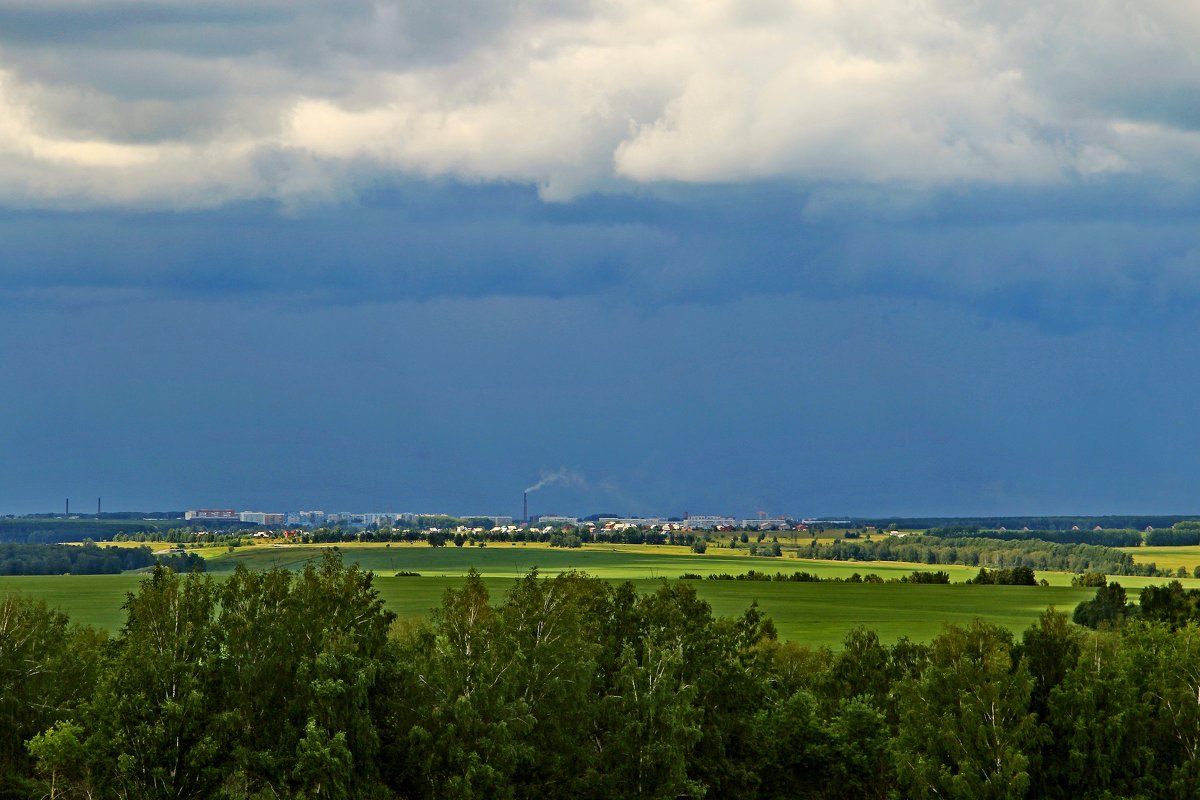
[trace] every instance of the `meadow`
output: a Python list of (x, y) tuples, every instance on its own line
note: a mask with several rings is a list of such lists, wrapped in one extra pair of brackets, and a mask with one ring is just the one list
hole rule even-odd
[[(468, 570), (475, 568), (483, 575), (494, 600), (499, 601), (517, 578), (534, 568), (547, 575), (573, 569), (612, 581), (631, 581), (645, 593), (684, 574), (742, 574), (751, 569), (766, 573), (804, 571), (829, 578), (874, 573), (887, 580), (930, 568), (925, 565), (890, 562), (834, 562), (748, 556), (746, 549), (711, 548), (703, 555), (681, 546), (591, 545), (577, 549), (556, 549), (538, 543), (436, 548), (420, 543), (273, 546), (265, 543), (235, 548), (212, 548), (194, 551), (206, 557), (209, 572), (219, 579), (241, 564), (253, 569), (298, 568), (330, 549), (376, 573), (376, 585), (388, 607), (404, 619), (422, 619), (439, 604), (445, 589), (458, 586)], [(863, 624), (877, 631), (883, 640), (893, 642), (904, 636), (917, 640), (931, 640), (949, 623), (964, 623), (980, 617), (1020, 632), (1050, 605), (1068, 611), (1095, 592), (1071, 587), (1069, 574), (1044, 572), (1049, 587), (775, 582), (702, 580), (690, 582), (719, 616), (738, 615), (754, 601), (773, 619), (782, 638), (836, 647), (850, 628)], [(74, 621), (115, 631), (124, 623), (123, 603), (126, 593), (135, 591), (142, 575), (124, 575), (0, 577), (0, 592), (16, 590), (64, 610)], [(964, 566), (941, 566), (957, 583), (973, 576), (978, 569)], [(1164, 579), (1121, 578), (1122, 584), (1133, 590)], [(393, 577), (400, 571), (420, 573), (420, 577)]]
[(1123, 552), (1131, 554), (1137, 563), (1155, 563), (1159, 569), (1176, 569), (1181, 566), (1188, 570), (1189, 574), (1200, 564), (1200, 546), (1154, 546), (1144, 547), (1120, 548)]

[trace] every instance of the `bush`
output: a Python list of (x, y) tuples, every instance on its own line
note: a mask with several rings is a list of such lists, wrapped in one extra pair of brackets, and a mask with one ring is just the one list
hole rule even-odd
[(944, 571), (915, 571), (901, 581), (904, 582), (920, 584), (950, 584), (950, 577), (948, 573)]
[(1008, 569), (991, 570), (981, 567), (979, 572), (975, 578), (965, 582), (968, 584), (1015, 585), (1037, 585), (1035, 573), (1031, 568), (1024, 566), (1019, 566)]
[(1074, 587), (1080, 587), (1095, 588), (1107, 586), (1107, 579), (1105, 573), (1094, 571), (1089, 571), (1072, 577), (1071, 585)]

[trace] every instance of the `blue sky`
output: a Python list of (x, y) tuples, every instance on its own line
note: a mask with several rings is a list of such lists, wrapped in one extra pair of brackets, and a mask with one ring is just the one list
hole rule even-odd
[(101, 494), (107, 508), (305, 508), (518, 514), (521, 490), (548, 474), (569, 475), (529, 496), (534, 513), (1014, 514), (1195, 512), (1200, 453), (1193, 399), (1200, 390), (1200, 184), (1200, 13), (1178, 2), (1018, 2), (993, 12), (956, 0), (928, 3), (483, 1), (319, 4), (138, 2), (0, 2), (0, 514), (88, 506)]

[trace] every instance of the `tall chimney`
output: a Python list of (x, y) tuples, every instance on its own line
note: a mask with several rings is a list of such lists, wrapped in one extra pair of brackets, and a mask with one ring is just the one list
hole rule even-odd
[(99, 496), (97, 499), (97, 517), (98, 519), (101, 515), (101, 499)]
[(523, 494), (523, 522), (528, 523), (529, 519), (528, 517), (527, 490)]
[(65, 516), (69, 517), (70, 512), (69, 509), (69, 498), (70, 497), (66, 498), (65, 509)]

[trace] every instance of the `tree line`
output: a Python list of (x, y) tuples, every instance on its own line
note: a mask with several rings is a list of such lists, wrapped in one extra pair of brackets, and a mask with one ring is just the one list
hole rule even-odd
[(911, 535), (903, 537), (888, 536), (873, 540), (838, 540), (823, 542), (813, 538), (807, 547), (801, 547), (799, 553), (806, 558), (843, 561), (850, 560), (906, 561), (928, 564), (957, 564), (997, 568), (1028, 567), (1032, 569), (1077, 572), (1097, 571), (1113, 575), (1157, 575), (1158, 571), (1154, 563), (1136, 563), (1130, 554), (1111, 548), (1085, 544), (1058, 544), (1035, 540), (1008, 541), (985, 538), (944, 538), (936, 536)]
[(1050, 610), (1020, 636), (984, 621), (950, 628), (926, 645), (902, 639), (889, 646), (865, 628), (851, 631), (839, 652), (778, 640), (773, 624), (753, 605), (737, 618), (717, 618), (687, 582), (666, 583), (650, 594), (571, 572), (547, 579), (530, 572), (497, 601), (476, 573), (448, 591), (429, 619), (400, 623), (383, 607), (370, 574), (330, 556), (298, 573), (237, 571), (224, 583), (159, 567), (126, 601), (127, 623), (112, 640), (28, 599), (9, 596), (0, 605), (0, 771), (5, 796), (69, 798), (613, 798), (1013, 798), (1196, 797), (1200, 787), (1200, 628), (1133, 621), (1119, 631), (1087, 632)]
[[(925, 584), (950, 584), (950, 574), (944, 571), (914, 571), (908, 575), (885, 579), (874, 573), (863, 575), (856, 572), (848, 576), (823, 576), (805, 571), (794, 571), (790, 573), (777, 572), (773, 574), (751, 569), (744, 573), (737, 574), (723, 573), (713, 573), (704, 578), (699, 574), (687, 573), (680, 576), (681, 580), (742, 581), (812, 583), (843, 583), (892, 584), (904, 583)], [(986, 570), (981, 569), (981, 575), (986, 574)], [(981, 582), (969, 580), (965, 583)], [(995, 583), (996, 581), (982, 581)]]
[(87, 539), (95, 540), (115, 537), (119, 534), (143, 535), (147, 540), (156, 538), (161, 532), (165, 524), (148, 521), (109, 519), (59, 519), (31, 517), (27, 518), (0, 518), (0, 542), (27, 543), (81, 542)]
[(924, 535), (942, 538), (985, 538), (1006, 541), (1039, 540), (1052, 543), (1067, 544), (1086, 544), (1113, 548), (1142, 546), (1144, 540), (1143, 533), (1132, 529), (1069, 530), (1034, 529), (1026, 530), (1013, 530), (983, 529), (972, 526), (934, 527), (926, 531)]
[(149, 547), (100, 547), (90, 541), (80, 545), (54, 544), (22, 544), (0, 543), (0, 575), (116, 574), (124, 571), (147, 567), (160, 563), (181, 571), (204, 568), (204, 560), (196, 554), (168, 554), (156, 556)]
[[(1136, 619), (1148, 621), (1176, 630), (1192, 625), (1200, 625), (1200, 589), (1185, 589), (1177, 579), (1163, 585), (1145, 587), (1141, 592), (1136, 603), (1130, 602), (1123, 587), (1117, 582), (1109, 583), (1105, 576), (1099, 576), (1082, 585), (1098, 586), (1094, 599), (1078, 604), (1072, 617), (1076, 623), (1095, 629), (1103, 627), (1118, 627)], [(1200, 704), (1200, 693), (1196, 700)]]
[(853, 524), (872, 524), (881, 530), (890, 526), (903, 530), (926, 530), (931, 528), (950, 527), (986, 529), (997, 530), (1001, 528), (1016, 530), (1026, 527), (1036, 530), (1051, 530), (1068, 531), (1075, 527), (1088, 530), (1098, 527), (1105, 529), (1124, 529), (1143, 530), (1149, 526), (1157, 529), (1170, 527), (1187, 517), (1156, 515), (1104, 515), (1100, 516), (1050, 516), (1016, 517), (898, 518), (856, 519)]

